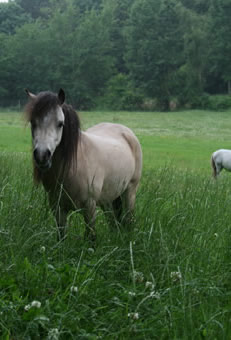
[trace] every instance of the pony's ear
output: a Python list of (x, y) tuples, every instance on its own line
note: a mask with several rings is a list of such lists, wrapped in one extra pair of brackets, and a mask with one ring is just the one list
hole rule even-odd
[(65, 93), (63, 89), (61, 87), (60, 91), (59, 89), (58, 98), (61, 106), (64, 102), (65, 100)]
[(28, 97), (32, 98), (30, 99), (35, 99), (36, 97), (36, 95), (32, 93), (27, 89), (25, 89), (26, 94), (27, 92)]

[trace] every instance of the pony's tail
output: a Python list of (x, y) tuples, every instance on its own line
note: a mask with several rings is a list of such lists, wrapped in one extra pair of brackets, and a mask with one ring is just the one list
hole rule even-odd
[(211, 160), (211, 164), (213, 172), (212, 173), (214, 178), (216, 179), (217, 177), (217, 172), (216, 165), (212, 154)]

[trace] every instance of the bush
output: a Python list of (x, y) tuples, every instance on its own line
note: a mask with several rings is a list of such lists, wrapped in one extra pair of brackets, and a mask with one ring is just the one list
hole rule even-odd
[(226, 110), (230, 108), (231, 108), (231, 96), (227, 95), (212, 95), (214, 96), (209, 96), (208, 105), (208, 109), (215, 110), (215, 111)]
[(190, 100), (184, 105), (188, 108), (197, 109), (213, 110), (216, 111), (221, 111), (226, 110), (231, 108), (231, 96), (227, 95), (212, 95), (204, 94), (200, 96), (194, 96), (190, 98)]
[(107, 85), (106, 91), (104, 96), (100, 98), (98, 102), (98, 106), (104, 107), (116, 110), (136, 110), (141, 108), (143, 101), (143, 95), (133, 88), (132, 87), (128, 78), (126, 75), (120, 73), (110, 79)]

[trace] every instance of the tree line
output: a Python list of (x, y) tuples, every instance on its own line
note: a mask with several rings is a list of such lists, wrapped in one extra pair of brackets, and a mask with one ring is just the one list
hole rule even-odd
[[(0, 106), (13, 106), (24, 101), (23, 89), (28, 88), (34, 93), (48, 89), (56, 92), (61, 86), (67, 92), (69, 101), (80, 109), (89, 109), (99, 107), (128, 110), (157, 108), (165, 110), (176, 106), (185, 107), (205, 107), (212, 103), (212, 98), (219, 97), (222, 105), (231, 105), (231, 66), (231, 0), (77, 0), (12, 0), (7, 3), (0, 3)], [(213, 96), (222, 94), (227, 96)]]

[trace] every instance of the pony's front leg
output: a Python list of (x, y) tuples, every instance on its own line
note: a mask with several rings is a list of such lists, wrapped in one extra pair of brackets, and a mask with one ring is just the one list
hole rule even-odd
[(96, 210), (96, 203), (94, 200), (90, 200), (84, 205), (83, 214), (86, 226), (84, 238), (94, 242), (96, 238), (95, 228)]
[(65, 235), (67, 219), (67, 213), (59, 207), (55, 213), (55, 217), (57, 225), (58, 233), (58, 241), (61, 241), (65, 239)]

